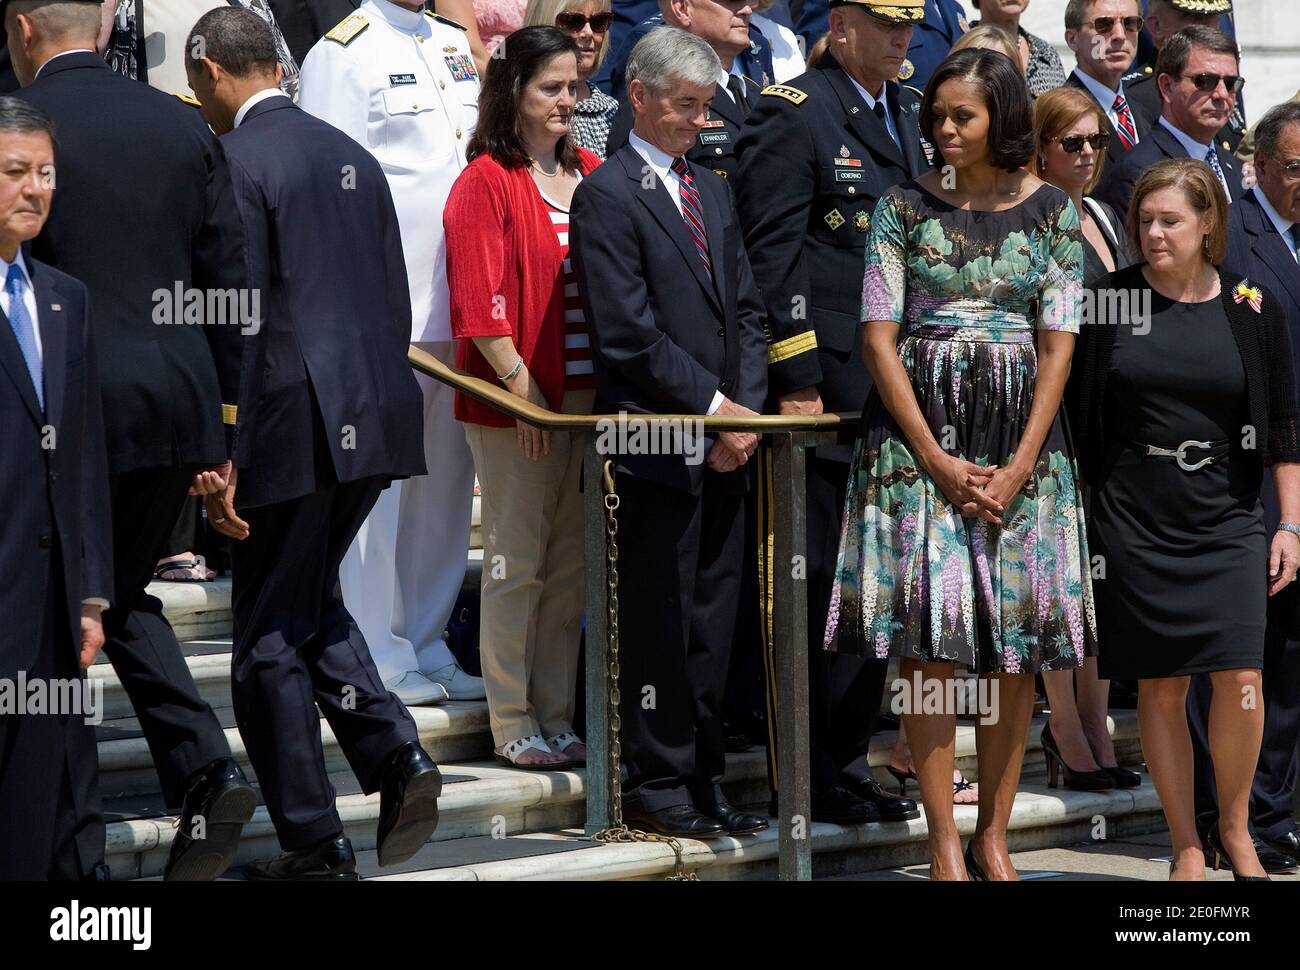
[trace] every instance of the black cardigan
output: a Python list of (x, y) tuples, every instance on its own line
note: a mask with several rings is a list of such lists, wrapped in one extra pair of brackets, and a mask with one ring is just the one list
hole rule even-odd
[[(1288, 328), (1280, 305), (1266, 289), (1259, 287), (1263, 295), (1261, 313), (1252, 309), (1247, 300), (1237, 304), (1232, 294), (1243, 277), (1220, 268), (1223, 304), (1240, 354), (1246, 379), (1249, 414), (1264, 467), (1281, 462), (1300, 462), (1292, 355)], [(1104, 320), (1081, 327), (1064, 401), (1083, 477), (1095, 480), (1105, 475), (1102, 461), (1107, 449), (1106, 430), (1102, 419), (1106, 381), (1117, 322)], [(1096, 285), (1095, 291), (1151, 289), (1142, 273), (1142, 262), (1104, 276)]]

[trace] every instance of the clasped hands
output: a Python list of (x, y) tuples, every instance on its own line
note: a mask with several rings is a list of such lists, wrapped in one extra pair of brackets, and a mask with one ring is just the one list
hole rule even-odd
[[(719, 432), (706, 457), (706, 464), (712, 471), (723, 473), (732, 471), (744, 465), (757, 448), (759, 435), (751, 432)], [(758, 416), (756, 412), (725, 397), (713, 416)]]
[(189, 495), (202, 497), (209, 522), (221, 534), (236, 540), (246, 539), (250, 533), (250, 526), (235, 513), (235, 496), (238, 472), (231, 462), (227, 462), (202, 470), (195, 474), (189, 490)]
[(982, 466), (942, 453), (934, 458), (922, 464), (947, 498), (963, 517), (978, 518), (995, 525), (1004, 525), (1003, 515), (1029, 476), (1032, 466), (1022, 465), (1014, 459), (1006, 466)]

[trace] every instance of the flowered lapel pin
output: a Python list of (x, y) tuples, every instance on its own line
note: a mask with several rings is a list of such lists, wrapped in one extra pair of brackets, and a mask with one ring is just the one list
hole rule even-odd
[(1243, 279), (1237, 286), (1233, 294), (1234, 301), (1239, 304), (1245, 300), (1256, 313), (1262, 312), (1262, 292), (1258, 288), (1251, 286), (1248, 279)]

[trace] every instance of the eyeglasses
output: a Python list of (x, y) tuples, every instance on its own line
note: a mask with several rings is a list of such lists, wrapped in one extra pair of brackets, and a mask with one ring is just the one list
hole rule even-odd
[(1072, 154), (1081, 152), (1085, 141), (1094, 151), (1099, 152), (1107, 148), (1109, 143), (1109, 136), (1099, 131), (1086, 136), (1078, 134), (1049, 139), (1059, 142), (1063, 151)]
[(1300, 180), (1300, 158), (1286, 163), (1275, 162), (1268, 163), (1281, 170), (1284, 179), (1288, 181), (1293, 181)]
[(1140, 33), (1145, 20), (1140, 16), (1129, 16), (1124, 18), (1108, 17), (1099, 17), (1089, 22), (1097, 34), (1105, 35), (1111, 32), (1117, 20), (1122, 23), (1125, 32), (1135, 34)]
[(1210, 73), (1199, 73), (1192, 75), (1181, 75), (1186, 79), (1191, 80), (1197, 90), (1203, 92), (1214, 92), (1221, 80), (1229, 93), (1235, 94), (1239, 92), (1244, 84), (1244, 79), (1236, 75), (1221, 75)]
[(593, 33), (606, 33), (612, 24), (613, 16), (612, 12), (603, 12), (594, 14), (589, 17), (581, 13), (575, 12), (563, 12), (556, 15), (555, 20), (556, 26), (569, 33), (580, 33), (589, 22)]

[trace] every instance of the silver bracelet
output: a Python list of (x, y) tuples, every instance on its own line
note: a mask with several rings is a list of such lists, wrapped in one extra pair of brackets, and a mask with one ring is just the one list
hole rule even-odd
[(521, 355), (514, 367), (506, 375), (497, 375), (499, 381), (506, 383), (512, 380), (520, 372), (525, 364)]
[(1280, 523), (1277, 530), (1288, 532), (1300, 536), (1300, 523)]

